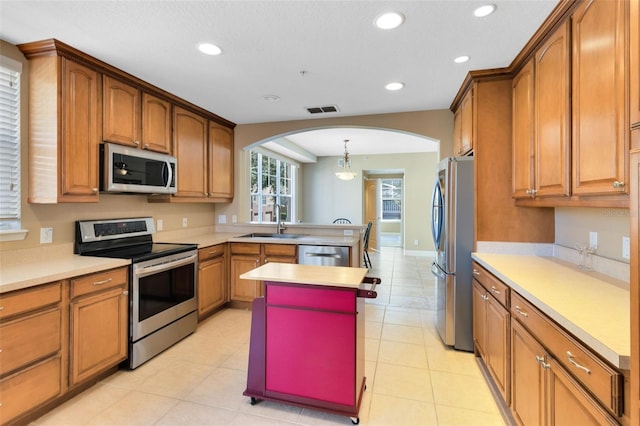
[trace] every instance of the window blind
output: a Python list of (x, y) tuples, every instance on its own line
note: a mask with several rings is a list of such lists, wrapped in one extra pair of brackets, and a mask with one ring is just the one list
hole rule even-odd
[(0, 68), (0, 229), (6, 229), (19, 228), (20, 214), (20, 64), (14, 65), (13, 61), (1, 57)]

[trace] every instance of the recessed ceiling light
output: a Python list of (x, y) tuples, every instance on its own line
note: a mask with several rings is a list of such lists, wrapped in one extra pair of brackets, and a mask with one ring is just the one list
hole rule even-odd
[(396, 91), (401, 89), (404, 87), (404, 83), (400, 82), (390, 82), (392, 83), (388, 83), (385, 87), (386, 90), (392, 91)]
[(405, 18), (404, 15), (398, 12), (387, 12), (377, 17), (374, 22), (375, 26), (381, 29), (385, 30), (394, 29), (398, 27), (403, 23)]
[(280, 97), (276, 95), (265, 95), (264, 97), (263, 95), (263, 100), (267, 102), (275, 102), (280, 100)]
[(216, 45), (215, 45), (211, 43), (199, 43), (197, 47), (199, 51), (205, 54), (210, 55), (218, 55), (222, 53), (222, 49)]
[(467, 62), (470, 58), (469, 56), (465, 55), (457, 57), (454, 60), (455, 63), (462, 63)]
[(493, 13), (497, 8), (498, 7), (494, 4), (489, 4), (478, 7), (474, 10), (473, 14), (477, 17), (484, 17), (489, 15)]

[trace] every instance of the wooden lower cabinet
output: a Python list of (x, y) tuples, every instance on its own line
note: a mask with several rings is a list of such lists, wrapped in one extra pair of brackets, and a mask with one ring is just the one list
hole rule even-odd
[(593, 398), (544, 348), (517, 320), (512, 319), (512, 397), (511, 410), (516, 423), (520, 425), (586, 426), (611, 425), (619, 425), (618, 421), (598, 404)]
[(544, 425), (544, 371), (540, 366), (540, 359), (544, 359), (545, 352), (540, 344), (516, 321), (512, 319), (511, 330), (511, 342), (512, 346), (511, 357), (511, 409), (514, 418), (519, 425)]
[(63, 332), (66, 321), (66, 311), (63, 307), (63, 282), (56, 282), (28, 289), (0, 294), (0, 424), (6, 424), (21, 417), (37, 407), (62, 395), (67, 385), (63, 363), (68, 358), (63, 336)]
[(100, 273), (88, 275), (71, 280), (70, 289), (71, 293), (70, 314), (70, 384), (75, 385), (117, 364), (127, 358), (128, 331), (127, 333), (129, 299), (128, 294), (128, 268), (121, 268)]
[(198, 316), (200, 320), (228, 301), (227, 290), (227, 243), (205, 248), (199, 250), (198, 296)]
[[(484, 279), (487, 273), (478, 265), (474, 263), (473, 269), (475, 278), (473, 282), (473, 313), (474, 341), (476, 348), (476, 352), (480, 355), (493, 379), (496, 386), (507, 404), (510, 402), (510, 319), (509, 311), (493, 296), (493, 292), (499, 292), (498, 296), (505, 292), (504, 288), (499, 290)], [(479, 279), (484, 281), (482, 285)]]
[(297, 263), (297, 246), (294, 244), (271, 244), (249, 243), (230, 243), (230, 297), (231, 301), (247, 302), (251, 302), (257, 297), (263, 296), (264, 294), (262, 281), (252, 280), (244, 280), (239, 278), (240, 275), (268, 262), (287, 263)]

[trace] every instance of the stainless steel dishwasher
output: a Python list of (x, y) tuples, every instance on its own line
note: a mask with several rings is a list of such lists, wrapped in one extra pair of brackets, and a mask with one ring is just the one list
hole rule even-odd
[(299, 245), (298, 250), (298, 263), (306, 265), (333, 266), (349, 266), (349, 247), (335, 246), (323, 246)]

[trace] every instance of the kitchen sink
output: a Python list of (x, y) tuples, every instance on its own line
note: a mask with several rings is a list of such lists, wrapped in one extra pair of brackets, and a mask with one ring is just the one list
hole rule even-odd
[(288, 234), (266, 233), (250, 233), (252, 234), (241, 235), (240, 238), (270, 238), (289, 239), (293, 239), (303, 237), (307, 235), (299, 234)]

